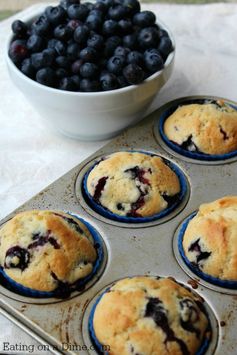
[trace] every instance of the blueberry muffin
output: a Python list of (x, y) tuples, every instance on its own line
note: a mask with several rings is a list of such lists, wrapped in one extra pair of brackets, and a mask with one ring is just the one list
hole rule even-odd
[(59, 285), (70, 285), (92, 273), (93, 265), (97, 258), (97, 254), (91, 234), (85, 225), (78, 219), (62, 212), (38, 210), (33, 210), (20, 213), (6, 223), (0, 230), (0, 264), (3, 270), (8, 277), (21, 285), (34, 290), (50, 292), (58, 288)]
[(197, 152), (212, 155), (220, 155), (232, 152), (237, 150), (237, 111), (224, 103), (223, 101), (217, 101), (216, 103), (192, 104), (184, 105), (177, 108), (175, 112), (166, 119), (164, 125), (164, 132), (168, 139), (182, 148), (191, 152)]
[(168, 278), (158, 278), (142, 276), (140, 277), (127, 278), (117, 282), (108, 291), (104, 293), (96, 306), (92, 320), (93, 328), (92, 340), (95, 337), (98, 344), (105, 345), (110, 347), (109, 355), (130, 355), (134, 354), (153, 355), (194, 355), (203, 345), (210, 336), (209, 321), (201, 298), (176, 282)]
[(183, 237), (183, 250), (188, 261), (196, 268), (205, 273), (221, 280), (230, 280), (237, 281), (237, 196), (227, 196), (213, 202), (201, 205), (197, 214), (188, 224)]
[(109, 211), (120, 216), (135, 217), (146, 217), (154, 215), (164, 210), (174, 202), (181, 189), (179, 179), (175, 173), (165, 162), (161, 157), (137, 152), (117, 152), (106, 157), (99, 162), (90, 172), (87, 179), (87, 190), (95, 203), (102, 206)]

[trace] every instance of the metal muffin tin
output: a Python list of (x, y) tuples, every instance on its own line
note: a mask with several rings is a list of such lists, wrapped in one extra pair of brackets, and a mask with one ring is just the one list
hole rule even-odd
[[(237, 291), (214, 287), (198, 279), (196, 275), (188, 271), (180, 260), (176, 246), (176, 237), (178, 228), (184, 219), (198, 208), (200, 204), (212, 201), (223, 196), (236, 194), (236, 186), (237, 158), (223, 161), (214, 162), (198, 161), (183, 157), (174, 152), (162, 142), (157, 130), (159, 117), (162, 111), (175, 102), (173, 101), (161, 107), (135, 126), (128, 129), (118, 137), (63, 176), (1, 221), (1, 224), (13, 217), (18, 212), (31, 209), (50, 209), (67, 211), (78, 215), (90, 223), (100, 234), (104, 241), (108, 257), (104, 261), (104, 269), (82, 293), (73, 293), (69, 299), (39, 299), (20, 296), (0, 286), (0, 311), (43, 344), (48, 344), (48, 350), (56, 354), (83, 354), (94, 353), (90, 346), (86, 321), (89, 311), (98, 295), (105, 287), (115, 281), (124, 277), (136, 275), (148, 275), (171, 276), (183, 284), (194, 288), (196, 292), (204, 298), (210, 310), (210, 318), (213, 328), (213, 337), (207, 354), (236, 354), (237, 344), (236, 332), (237, 322), (236, 310), (237, 306)], [(109, 220), (95, 212), (85, 203), (81, 190), (81, 180), (86, 170), (99, 157), (119, 150), (142, 150), (158, 154), (174, 162), (186, 175), (189, 185), (189, 191), (181, 208), (171, 213), (167, 218), (146, 223), (132, 224)], [(219, 100), (220, 98), (206, 96), (207, 99)], [(204, 98), (195, 96), (190, 99)], [(178, 102), (182, 103), (182, 99), (177, 99)]]

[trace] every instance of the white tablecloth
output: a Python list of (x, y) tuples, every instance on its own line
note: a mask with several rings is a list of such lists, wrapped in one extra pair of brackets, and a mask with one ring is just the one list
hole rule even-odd
[[(42, 122), (39, 116), (19, 91), (11, 83), (4, 64), (5, 40), (10, 30), (12, 18), (0, 23), (0, 217), (3, 217), (84, 159), (105, 144), (105, 141), (90, 143), (81, 142), (64, 137), (54, 132), (49, 132)], [(175, 70), (173, 76), (160, 93), (151, 107), (152, 111), (163, 103), (175, 98), (188, 95), (205, 94), (221, 96), (237, 101), (237, 48), (236, 44), (237, 22), (237, 4), (184, 5), (151, 4), (142, 7), (153, 10), (159, 17), (172, 31), (175, 37), (177, 46)], [(34, 354), (44, 354), (36, 350), (38, 344), (6, 319), (0, 315), (0, 353), (3, 353), (3, 341), (13, 344), (35, 344)], [(27, 350), (21, 352), (25, 354), (30, 353), (30, 349)], [(25, 10), (31, 12), (34, 7)], [(21, 18), (19, 13), (15, 18)], [(15, 352), (10, 350), (9, 355)]]

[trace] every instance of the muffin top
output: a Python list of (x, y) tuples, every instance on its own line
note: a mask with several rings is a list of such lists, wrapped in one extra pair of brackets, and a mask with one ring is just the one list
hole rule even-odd
[(62, 212), (41, 210), (35, 210), (19, 213), (0, 228), (0, 264), (4, 271), (10, 278), (24, 286), (40, 291), (53, 291), (62, 283), (71, 284), (80, 279), (85, 277), (91, 273), (93, 268), (93, 264), (97, 258), (97, 254), (93, 244), (93, 239), (87, 227), (78, 219)]
[(117, 152), (106, 157), (97, 164), (91, 171), (88, 176), (87, 183), (87, 190), (97, 204), (101, 205), (108, 210), (120, 216), (137, 217), (144, 217), (151, 216), (158, 213), (167, 208), (172, 201), (172, 198), (180, 192), (180, 184), (177, 175), (165, 163), (161, 157), (135, 152)]
[(218, 101), (216, 104), (212, 103), (206, 104), (191, 104), (178, 107), (176, 111), (165, 120), (164, 131), (169, 140), (181, 146), (182, 148), (192, 152), (197, 152), (214, 155), (217, 154), (225, 154), (237, 150), (237, 110), (233, 109), (229, 105), (225, 105), (222, 101)]
[(110, 346), (109, 355), (129, 355), (133, 354), (154, 355), (164, 355), (168, 354), (177, 355), (190, 355), (195, 354), (203, 342), (209, 322), (206, 315), (201, 298), (169, 278), (158, 278), (142, 276), (138, 277), (128, 278), (119, 281), (106, 292), (99, 301), (95, 309), (93, 320), (93, 326), (96, 337), (101, 344)]
[(237, 196), (227, 196), (213, 202), (201, 205), (197, 214), (188, 224), (187, 228), (183, 237), (183, 248), (186, 256), (191, 263), (205, 273), (217, 278), (224, 280), (237, 280)]

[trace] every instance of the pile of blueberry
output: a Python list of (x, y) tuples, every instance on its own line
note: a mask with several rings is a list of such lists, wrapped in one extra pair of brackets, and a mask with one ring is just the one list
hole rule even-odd
[(60, 5), (55, 7), (50, 6), (31, 24), (27, 24), (19, 20), (13, 21), (12, 28), (14, 35), (9, 50), (9, 56), (22, 73), (41, 84), (63, 90), (89, 92), (112, 90), (140, 83), (154, 73), (162, 69), (168, 55), (173, 49), (168, 33), (157, 25), (154, 13), (150, 11), (140, 11), (140, 3), (136, 0), (98, 0), (94, 3), (87, 2), (80, 4), (80, 0), (61, 0)]

